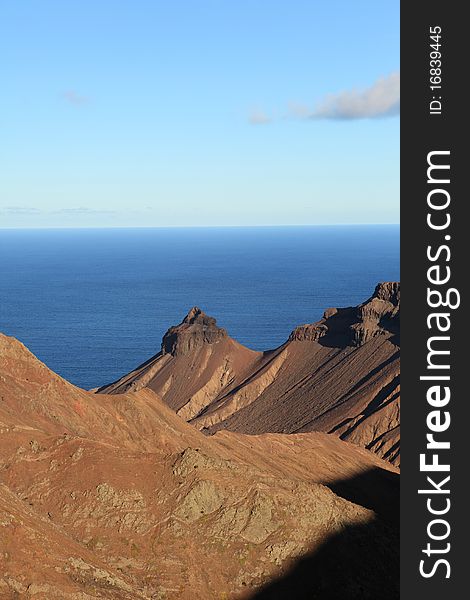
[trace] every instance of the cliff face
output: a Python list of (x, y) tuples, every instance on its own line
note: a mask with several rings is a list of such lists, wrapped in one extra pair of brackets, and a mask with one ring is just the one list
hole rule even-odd
[[(134, 393), (106, 395), (82, 391), (53, 373), (16, 340), (0, 335), (0, 597), (73, 600), (89, 598), (127, 599), (205, 600), (209, 598), (248, 599), (296, 565), (299, 557), (310, 562), (305, 587), (320, 597), (335, 597), (338, 589), (345, 600), (356, 598), (358, 588), (364, 600), (395, 598), (398, 592), (398, 539), (396, 525), (398, 486), (396, 469), (367, 451), (323, 433), (247, 435), (225, 431), (207, 437), (178, 416), (147, 386)], [(227, 343), (226, 335), (209, 342), (203, 333), (202, 348)], [(192, 354), (199, 345), (179, 346), (170, 360), (177, 360), (183, 346)], [(328, 558), (333, 544), (342, 568)]]
[(222, 429), (253, 434), (270, 432), (291, 433), (310, 431), (330, 432), (375, 452), (395, 465), (399, 465), (400, 386), (399, 343), (400, 285), (396, 281), (378, 284), (371, 298), (356, 307), (327, 309), (321, 321), (297, 327), (291, 334), (287, 342), (276, 350), (263, 353), (253, 352), (233, 340), (199, 309), (192, 309), (180, 325), (170, 328), (163, 340), (161, 353), (119, 381), (103, 388), (99, 392), (111, 393), (147, 387), (155, 391), (181, 416), (206, 433), (213, 433)]
[(170, 328), (163, 338), (161, 351), (162, 355), (171, 354), (172, 356), (185, 355), (207, 344), (213, 344), (228, 337), (227, 332), (223, 329), (218, 327), (214, 318), (208, 316), (197, 307), (193, 307), (186, 316), (181, 324)]
[(343, 308), (330, 308), (326, 310), (322, 319), (316, 323), (298, 327), (290, 334), (289, 341), (320, 341), (334, 343), (339, 346), (343, 345), (360, 347), (376, 336), (381, 336), (399, 335), (400, 287), (399, 282), (387, 282), (378, 284), (371, 298), (357, 307)]

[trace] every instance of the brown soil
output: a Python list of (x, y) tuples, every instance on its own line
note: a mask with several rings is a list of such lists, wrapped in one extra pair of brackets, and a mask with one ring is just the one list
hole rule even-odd
[[(179, 416), (151, 388), (130, 383), (127, 393), (95, 394), (77, 388), (55, 375), (15, 339), (0, 335), (0, 599), (33, 598), (37, 600), (106, 598), (111, 599), (210, 600), (260, 598), (340, 597), (346, 599), (398, 598), (396, 513), (398, 486), (398, 470), (370, 452), (325, 433), (247, 435), (223, 430), (207, 437)], [(245, 371), (260, 363), (256, 378), (273, 385), (288, 362), (278, 354), (267, 357), (242, 348), (225, 335), (199, 334), (197, 344), (173, 355), (174, 344), (156, 360), (169, 363), (182, 357), (197, 368), (201, 382), (210, 382), (209, 371), (216, 371), (213, 348), (221, 346), (233, 360), (233, 394), (241, 378), (249, 385)], [(295, 579), (310, 596), (283, 595), (284, 577)], [(170, 383), (164, 399), (180, 410)], [(207, 362), (189, 362), (188, 353), (196, 353)], [(324, 561), (334, 547), (339, 561)], [(193, 383), (184, 381), (179, 389), (191, 391)], [(288, 348), (296, 348), (302, 341), (291, 341)]]

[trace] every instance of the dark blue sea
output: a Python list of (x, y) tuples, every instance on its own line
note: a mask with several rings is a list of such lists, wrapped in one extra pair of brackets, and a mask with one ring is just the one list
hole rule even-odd
[(399, 226), (323, 226), (303, 227), (152, 229), (0, 230), (0, 330), (19, 339), (54, 371), (81, 387), (90, 388), (110, 382), (159, 351), (162, 336), (170, 325), (177, 324), (194, 304), (214, 317), (237, 340), (254, 349), (271, 349), (284, 342), (295, 325), (316, 321), (327, 307), (356, 305), (370, 296), (378, 281), (399, 280)]

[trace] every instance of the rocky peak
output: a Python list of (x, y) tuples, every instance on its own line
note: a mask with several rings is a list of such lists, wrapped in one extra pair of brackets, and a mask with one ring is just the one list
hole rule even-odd
[(400, 282), (384, 282), (377, 285), (373, 294), (368, 300), (356, 307), (340, 308), (330, 308), (326, 310), (321, 320), (315, 323), (299, 326), (290, 334), (289, 341), (320, 341), (326, 345), (341, 345), (360, 346), (364, 344), (370, 339), (379, 335), (397, 336), (399, 332), (400, 294)]
[(372, 298), (376, 298), (390, 303), (399, 308), (400, 304), (400, 282), (384, 282), (377, 284)]
[(183, 355), (188, 353), (193, 350), (206, 344), (212, 344), (222, 339), (227, 337), (227, 333), (224, 329), (217, 326), (216, 319), (207, 315), (199, 307), (192, 307), (188, 313), (180, 324), (172, 327), (165, 334), (162, 341), (162, 354)]
[(374, 293), (370, 299), (358, 306), (357, 311), (358, 322), (351, 326), (354, 344), (359, 346), (377, 335), (381, 335), (389, 333), (395, 334), (399, 334), (400, 294), (400, 282), (384, 282), (378, 284), (375, 289)]
[(214, 318), (207, 316), (199, 307), (195, 306), (189, 310), (187, 315), (183, 319), (182, 323), (191, 324), (199, 323), (202, 324), (215, 324), (216, 320)]

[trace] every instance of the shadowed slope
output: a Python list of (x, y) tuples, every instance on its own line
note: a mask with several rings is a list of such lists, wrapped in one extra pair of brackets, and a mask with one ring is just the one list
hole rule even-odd
[[(250, 596), (250, 600), (378, 600), (396, 600), (400, 597), (399, 584), (399, 542), (397, 534), (385, 523), (374, 520), (365, 524), (348, 526), (327, 539), (318, 549), (311, 551), (289, 565), (281, 576), (267, 584)], [(386, 551), (381, 541), (386, 537), (389, 541), (389, 547)], [(390, 549), (394, 550), (392, 557)], [(346, 562), (348, 567), (344, 568)]]

